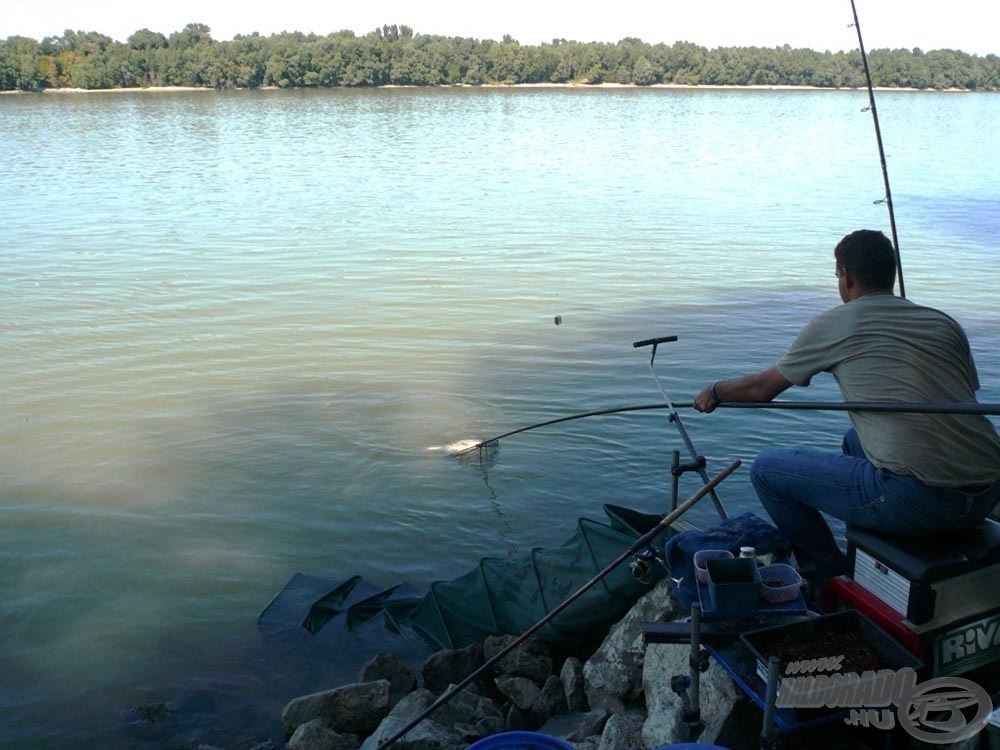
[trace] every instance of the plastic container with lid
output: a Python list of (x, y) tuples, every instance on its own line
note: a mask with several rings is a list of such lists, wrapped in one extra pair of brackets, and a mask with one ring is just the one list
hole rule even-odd
[(721, 549), (704, 549), (696, 551), (693, 557), (697, 582), (704, 585), (708, 583), (708, 571), (707, 564), (710, 559), (732, 559), (733, 555), (729, 550)]
[(779, 563), (762, 567), (760, 571), (761, 585), (761, 596), (767, 603), (781, 603), (795, 600), (799, 595), (802, 579), (799, 573), (790, 565)]

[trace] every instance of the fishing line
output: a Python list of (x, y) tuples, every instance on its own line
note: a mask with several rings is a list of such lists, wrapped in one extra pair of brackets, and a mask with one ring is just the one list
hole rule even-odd
[(869, 99), (869, 105), (868, 109), (871, 113), (873, 121), (884, 184), (884, 199), (875, 203), (884, 202), (887, 206), (889, 218), (892, 242), (895, 254), (900, 297), (906, 297), (896, 224), (885, 153), (882, 139), (871, 74), (863, 40), (855, 1), (851, 0), (851, 5), (854, 21), (853, 25), (856, 30), (860, 52), (867, 84)]

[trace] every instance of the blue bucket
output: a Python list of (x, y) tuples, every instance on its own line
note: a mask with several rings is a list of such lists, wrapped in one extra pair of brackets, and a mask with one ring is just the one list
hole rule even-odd
[(576, 750), (573, 746), (564, 741), (546, 734), (527, 731), (509, 731), (491, 735), (479, 740), (468, 747), (467, 750)]

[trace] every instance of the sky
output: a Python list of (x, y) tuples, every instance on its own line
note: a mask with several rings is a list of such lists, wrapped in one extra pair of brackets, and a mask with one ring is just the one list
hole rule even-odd
[[(501, 40), (506, 33), (524, 44), (535, 45), (555, 39), (614, 42), (629, 36), (651, 43), (688, 41), (710, 48), (725, 46), (789, 46), (834, 51), (858, 48), (850, 0), (663, 0), (644, 2), (629, 0), (601, 3), (602, 13), (589, 0), (506, 0), (487, 2), (468, 0), (284, 0), (280, 2), (217, 0), (0, 0), (0, 40), (16, 35), (40, 39), (61, 35), (65, 30), (101, 32), (121, 42), (143, 27), (168, 35), (194, 22), (209, 26), (213, 38), (220, 41), (257, 31), (265, 36), (287, 30), (325, 34), (346, 29), (362, 35), (385, 24), (407, 25), (417, 33)], [(943, 3), (926, 0), (855, 0), (866, 49), (886, 48), (957, 49), (977, 55), (1000, 54), (1000, 3), (996, 0), (952, 0)]]

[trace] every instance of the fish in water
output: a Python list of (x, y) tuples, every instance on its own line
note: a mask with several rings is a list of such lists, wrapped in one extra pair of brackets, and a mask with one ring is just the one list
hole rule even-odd
[(454, 455), (480, 448), (490, 448), (496, 445), (496, 441), (485, 443), (482, 441), (474, 439), (464, 439), (441, 446), (431, 446), (427, 448), (428, 451), (437, 452), (442, 452)]

